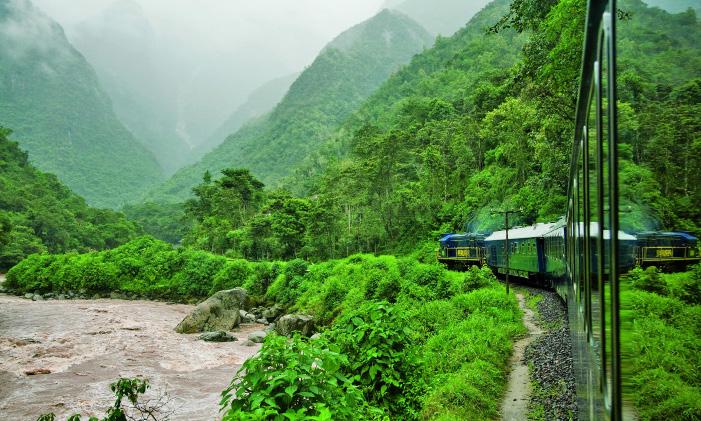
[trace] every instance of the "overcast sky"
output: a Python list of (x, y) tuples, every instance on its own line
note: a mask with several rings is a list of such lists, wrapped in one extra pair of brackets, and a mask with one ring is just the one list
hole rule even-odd
[[(214, 49), (229, 51), (236, 50), (238, 45), (263, 36), (269, 42), (296, 46), (294, 53), (310, 61), (327, 42), (342, 31), (374, 15), (381, 7), (383, 0), (132, 0), (143, 8), (145, 14), (159, 32), (179, 32)], [(64, 26), (69, 26), (96, 15), (116, 0), (33, 0), (37, 5)]]
[(35, 4), (64, 27), (70, 39), (74, 33), (71, 29), (85, 21), (100, 22), (99, 17), (106, 10), (119, 3), (121, 9), (140, 9), (160, 41), (164, 50), (175, 51), (181, 58), (177, 67), (183, 75), (174, 88), (179, 94), (180, 117), (195, 142), (203, 140), (207, 133), (213, 131), (245, 100), (249, 93), (270, 80), (301, 71), (312, 62), (325, 45), (343, 31), (371, 17), (381, 9), (385, 0), (32, 0)]

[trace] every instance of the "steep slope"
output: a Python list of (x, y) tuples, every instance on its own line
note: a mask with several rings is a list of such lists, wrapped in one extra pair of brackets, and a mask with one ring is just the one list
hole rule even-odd
[(181, 200), (189, 196), (191, 188), (200, 181), (203, 173), (208, 170), (213, 174), (226, 167), (246, 167), (267, 184), (274, 184), (289, 173), (308, 155), (333, 135), (339, 124), (393, 72), (432, 41), (428, 33), (410, 18), (396, 12), (384, 10), (371, 19), (344, 32), (325, 48), (310, 67), (306, 69), (294, 83), (282, 101), (271, 113), (255, 122), (244, 127), (196, 164), (179, 171), (151, 196), (157, 199)]
[(28, 1), (15, 0), (0, 2), (0, 124), (13, 128), (17, 139), (30, 154), (32, 161), (42, 170), (54, 173), (72, 189), (94, 205), (116, 207), (161, 179), (161, 172), (154, 158), (119, 121), (112, 110), (110, 99), (101, 89), (93, 70), (80, 54), (69, 44), (60, 26), (43, 14)]
[[(502, 28), (494, 34), (486, 30), (508, 12), (510, 0), (496, 0), (453, 37), (439, 40), (435, 47), (419, 55), (378, 89), (342, 127), (347, 136), (338, 136), (340, 157), (318, 170), (322, 177), (309, 177), (315, 173), (306, 170), (296, 182), (307, 182), (307, 190), (328, 216), (318, 224), (341, 236), (317, 236), (313, 240), (331, 250), (340, 245), (350, 251), (411, 251), (420, 240), (460, 228), (469, 220), (471, 229), (496, 229), (504, 223), (489, 212), (505, 206), (523, 209), (516, 224), (558, 219), (566, 207), (566, 194), (584, 21), (584, 1), (563, 0), (554, 6), (523, 49), (525, 36)], [(621, 203), (625, 210), (621, 218), (622, 227), (630, 231), (645, 229), (645, 218), (659, 217), (663, 227), (698, 232), (701, 219), (701, 143), (697, 135), (701, 122), (701, 27), (693, 10), (673, 15), (656, 8), (648, 8), (639, 0), (623, 0), (618, 5), (631, 15), (618, 23), (619, 117)]]
[(196, 146), (190, 155), (190, 163), (194, 163), (204, 155), (218, 146), (231, 134), (236, 132), (247, 122), (264, 115), (271, 111), (283, 98), (288, 91), (293, 82), (299, 77), (298, 73), (275, 79), (260, 87), (250, 94), (245, 103), (237, 108), (235, 112), (205, 141), (201, 144)]
[(491, 1), (489, 0), (405, 0), (401, 1), (393, 0), (389, 0), (385, 3), (385, 7), (397, 10), (409, 16), (418, 22), (431, 33), (435, 35), (450, 36), (465, 25), (470, 19), (486, 5)]
[(177, 99), (178, 91), (172, 87), (177, 85), (182, 69), (173, 62), (169, 67), (170, 51), (164, 51), (166, 46), (159, 39), (140, 6), (129, 0), (122, 0), (114, 3), (96, 16), (67, 29), (70, 40), (95, 69), (101, 84), (112, 99), (115, 113), (129, 130), (152, 152), (166, 173), (171, 174), (183, 165), (191, 147), (176, 130), (178, 119)]
[(53, 175), (39, 171), (29, 164), (26, 152), (20, 150), (17, 144), (8, 140), (9, 130), (0, 127), (0, 270), (4, 271), (31, 253), (46, 251), (57, 253), (72, 251), (85, 251), (115, 247), (133, 238), (138, 233), (134, 223), (127, 221), (124, 215), (113, 211), (89, 208), (83, 199), (72, 192)]

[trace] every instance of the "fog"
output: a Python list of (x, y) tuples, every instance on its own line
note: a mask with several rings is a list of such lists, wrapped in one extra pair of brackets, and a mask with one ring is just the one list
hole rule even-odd
[[(171, 145), (175, 148), (193, 148), (204, 140), (257, 88), (270, 80), (302, 70), (311, 63), (322, 48), (339, 33), (377, 13), (383, 4), (383, 0), (74, 0), (34, 0), (35, 4), (63, 26), (69, 39), (96, 69), (103, 85), (113, 99), (117, 114), (133, 132), (147, 144)], [(135, 121), (141, 118), (153, 121)]]

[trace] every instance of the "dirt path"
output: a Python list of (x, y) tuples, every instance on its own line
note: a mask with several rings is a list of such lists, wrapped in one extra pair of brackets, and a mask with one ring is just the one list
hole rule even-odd
[[(108, 385), (119, 377), (143, 376), (151, 381), (153, 395), (166, 390), (173, 400), (171, 406), (178, 409), (174, 420), (211, 420), (217, 418), (219, 394), (228, 384), (244, 360), (257, 352), (260, 346), (249, 347), (242, 345), (250, 331), (260, 329), (260, 325), (248, 326), (235, 333), (240, 342), (226, 343), (208, 343), (197, 340), (197, 335), (179, 335), (172, 328), (194, 307), (142, 301), (104, 300), (34, 301), (0, 294), (0, 414), (4, 420), (34, 420), (42, 413), (55, 412), (60, 421), (77, 412), (87, 415), (104, 416), (105, 410), (114, 401)], [(50, 370), (51, 374), (27, 376), (24, 372), (38, 369)]]
[(516, 293), (519, 305), (524, 314), (523, 321), (528, 331), (527, 335), (515, 343), (513, 353), (510, 360), (511, 371), (509, 377), (507, 392), (502, 404), (501, 409), (502, 419), (506, 421), (515, 421), (526, 420), (528, 411), (527, 408), (531, 390), (529, 370), (524, 357), (525, 350), (531, 342), (544, 333), (535, 323), (535, 313), (527, 306), (523, 293)]

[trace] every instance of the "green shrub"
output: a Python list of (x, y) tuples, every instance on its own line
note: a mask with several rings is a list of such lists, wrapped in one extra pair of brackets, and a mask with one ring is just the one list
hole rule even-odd
[(209, 294), (212, 295), (218, 291), (232, 289), (238, 287), (242, 287), (253, 273), (251, 268), (252, 264), (245, 260), (239, 259), (227, 261), (221, 269), (214, 275), (212, 288)]
[(245, 362), (228, 387), (222, 392), (221, 409), (225, 412), (223, 420), (254, 420), (267, 419), (282, 420), (289, 419), (296, 420), (317, 417), (321, 419), (354, 419), (363, 418), (363, 414), (366, 410), (361, 393), (341, 371), (341, 367), (347, 364), (346, 358), (331, 345), (322, 339), (310, 342), (297, 336), (290, 339), (272, 334), (266, 340), (258, 354)]
[(629, 281), (634, 288), (644, 291), (656, 293), (662, 295), (667, 295), (669, 291), (667, 284), (657, 268), (652, 266), (643, 270), (639, 267), (632, 270), (626, 275), (627, 280)]
[(406, 321), (397, 309), (385, 302), (370, 302), (349, 312), (336, 322), (328, 333), (329, 339), (340, 346), (341, 353), (347, 355), (348, 360), (344, 371), (353, 376), (352, 380), (360, 389), (370, 404), (384, 409), (391, 418), (416, 418), (419, 398), (424, 392), (424, 385), (421, 378), (421, 361), (416, 351), (410, 331), (405, 328)]
[(421, 414), (421, 419), (474, 420), (489, 420), (498, 418), (499, 398), (504, 392), (503, 373), (491, 363), (478, 359), (464, 364), (457, 372), (438, 377), (435, 382), (438, 386), (427, 396)]
[(655, 368), (645, 371), (633, 378), (635, 387), (638, 392), (635, 402), (642, 420), (701, 420), (701, 390), (697, 387), (689, 386), (682, 381), (677, 374), (668, 372), (661, 368)]

